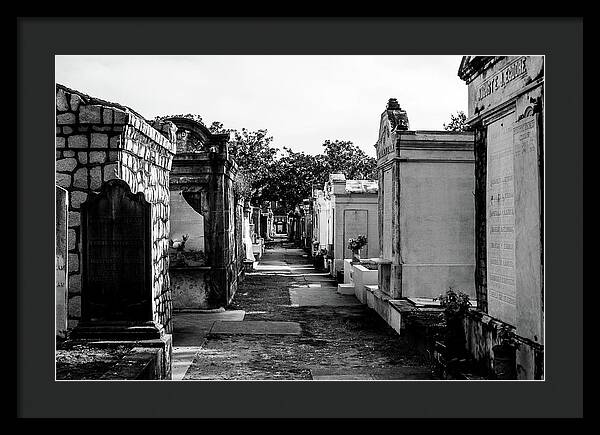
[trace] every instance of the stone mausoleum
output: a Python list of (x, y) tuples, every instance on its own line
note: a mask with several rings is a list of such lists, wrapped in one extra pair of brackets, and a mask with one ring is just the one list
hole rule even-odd
[(379, 290), (392, 299), (409, 298), (436, 298), (450, 289), (459, 290), (475, 298), (473, 279), (475, 267), (474, 242), (474, 177), (473, 132), (434, 131), (410, 130), (408, 116), (395, 99), (390, 99), (385, 110), (381, 115), (379, 137), (376, 145), (379, 182), (378, 220), (379, 236)]
[(57, 206), (69, 208), (67, 213), (57, 209), (57, 216), (66, 216), (66, 223), (57, 221), (57, 232), (66, 229), (67, 235), (58, 239), (59, 244), (67, 243), (68, 256), (61, 265), (57, 254), (57, 269), (67, 270), (64, 295), (57, 302), (57, 319), (66, 319), (71, 338), (117, 340), (154, 340), (160, 350), (159, 377), (170, 377), (171, 332), (172, 304), (168, 268), (169, 219), (170, 212), (169, 175), (175, 150), (175, 125), (169, 122), (151, 125), (130, 108), (89, 96), (61, 85), (56, 85), (56, 185), (66, 191), (64, 200), (57, 194)]
[[(222, 308), (228, 305), (237, 290), (238, 281), (243, 273), (243, 262), (247, 255), (252, 256), (252, 242), (244, 243), (244, 217), (244, 203), (235, 194), (235, 182), (237, 174), (237, 165), (228, 151), (228, 134), (213, 134), (204, 125), (189, 118), (173, 117), (166, 120), (176, 126), (176, 154), (173, 160), (169, 186), (171, 203), (169, 246), (171, 284), (174, 309), (207, 309)], [(249, 216), (246, 216), (246, 227), (249, 227)]]
[(365, 235), (367, 239), (367, 245), (363, 247), (360, 254), (362, 258), (376, 257), (379, 251), (379, 236), (377, 227), (378, 191), (377, 180), (347, 180), (344, 174), (331, 174), (328, 181), (324, 187), (324, 194), (327, 201), (329, 201), (330, 218), (328, 222), (327, 232), (332, 236), (325, 237), (332, 242), (328, 247), (328, 254), (332, 260), (330, 264), (330, 274), (336, 278), (338, 272), (344, 272), (344, 259), (352, 257), (352, 251), (347, 247), (349, 238), (355, 238), (359, 235)]
[(471, 355), (491, 371), (497, 358), (511, 358), (513, 362), (514, 376), (520, 379), (543, 379), (544, 322), (543, 189), (544, 56), (464, 56), (457, 75), (468, 84), (468, 123), (475, 133), (475, 256), (476, 260), (475, 281), (478, 309), (472, 310), (466, 323), (467, 342)]

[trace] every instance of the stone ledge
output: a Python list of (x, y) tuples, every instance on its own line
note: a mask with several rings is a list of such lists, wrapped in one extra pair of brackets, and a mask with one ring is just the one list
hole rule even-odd
[(337, 292), (338, 294), (347, 295), (354, 295), (355, 293), (355, 288), (353, 283), (345, 283), (341, 284), (338, 284), (337, 288)]

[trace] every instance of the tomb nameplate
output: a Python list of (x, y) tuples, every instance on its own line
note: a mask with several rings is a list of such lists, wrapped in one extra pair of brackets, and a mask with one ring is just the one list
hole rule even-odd
[(487, 179), (487, 203), (486, 207), (487, 223), (487, 266), (488, 310), (489, 314), (511, 325), (515, 325), (516, 321), (515, 241), (514, 184), (513, 115), (511, 114), (493, 123), (488, 126)]
[[(352, 251), (347, 247), (349, 238), (355, 238), (361, 234), (367, 236), (367, 232), (368, 228), (367, 224), (368, 214), (367, 210), (344, 210), (344, 258), (352, 258)], [(368, 244), (361, 249), (361, 257), (368, 257)]]
[(128, 185), (123, 180), (110, 180), (103, 185), (100, 194), (91, 194), (82, 205), (82, 240), (83, 244), (82, 279), (82, 321), (152, 321), (151, 258), (151, 246), (150, 205), (145, 199), (143, 193), (132, 194)]

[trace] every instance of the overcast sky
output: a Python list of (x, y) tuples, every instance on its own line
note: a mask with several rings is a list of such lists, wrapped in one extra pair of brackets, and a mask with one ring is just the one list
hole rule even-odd
[(375, 156), (374, 144), (377, 140), (380, 116), (389, 98), (394, 97), (407, 112), (411, 130), (441, 130), (451, 114), (459, 110), (467, 111), (467, 86), (456, 76), (462, 56), (342, 56), (332, 55), (310, 56), (257, 56), (253, 55), (237, 56), (224, 55), (206, 56), (56, 56), (56, 82), (92, 96), (128, 106), (147, 118), (164, 115), (193, 113), (200, 115), (206, 125), (219, 120), (227, 128), (267, 129), (274, 138), (273, 146), (285, 146), (312, 154), (320, 153), (325, 139), (351, 140), (370, 155)]

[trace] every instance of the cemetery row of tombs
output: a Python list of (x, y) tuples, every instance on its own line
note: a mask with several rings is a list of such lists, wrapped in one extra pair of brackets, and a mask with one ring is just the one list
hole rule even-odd
[[(224, 308), (231, 300), (242, 277), (262, 257), (265, 241), (284, 236), (304, 247), (317, 266), (339, 280), (338, 293), (351, 294), (377, 312), (398, 334), (417, 333), (411, 323), (415, 313), (442, 313), (439, 296), (450, 290), (468, 295), (471, 304), (460, 322), (466, 355), (487, 373), (494, 374), (502, 364), (504, 378), (543, 379), (544, 332), (543, 277), (543, 57), (463, 57), (458, 76), (468, 84), (468, 132), (410, 130), (408, 114), (391, 98), (382, 114), (376, 146), (378, 180), (347, 180), (343, 174), (335, 174), (294, 212), (277, 217), (271, 207), (252, 207), (237, 198), (234, 189), (237, 166), (227, 150), (227, 135), (213, 134), (204, 126), (187, 118), (170, 118), (150, 123), (130, 109), (57, 85), (56, 167), (57, 171), (57, 334), (81, 339), (140, 340), (162, 351), (160, 378), (169, 378), (173, 310)], [(368, 241), (359, 251), (349, 249), (348, 241), (361, 235)], [(443, 359), (443, 345), (427, 343), (434, 358)]]

